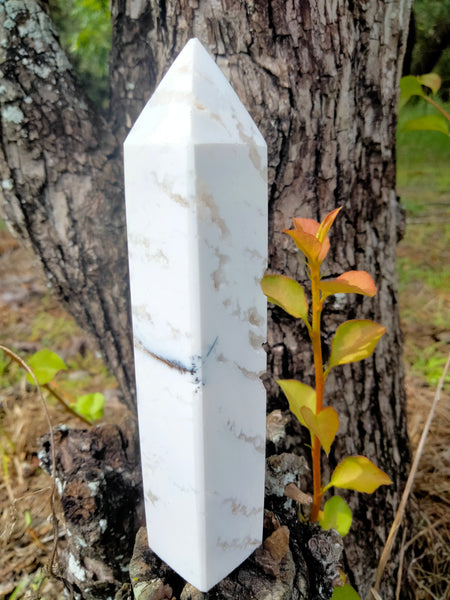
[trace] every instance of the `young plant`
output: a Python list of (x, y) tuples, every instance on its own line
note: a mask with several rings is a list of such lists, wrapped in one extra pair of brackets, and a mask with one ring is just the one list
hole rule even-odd
[[(38, 351), (29, 358), (26, 363), (35, 375), (35, 381), (28, 372), (27, 377), (27, 381), (31, 384), (36, 383), (48, 392), (70, 413), (76, 416), (89, 425), (94, 421), (99, 419), (103, 416), (103, 412), (105, 401), (104, 395), (100, 393), (93, 393), (80, 396), (73, 398), (57, 386), (53, 380), (55, 376), (59, 371), (68, 369), (62, 359), (55, 353), (47, 349), (43, 349)], [(0, 349), (10, 358), (22, 366), (21, 359), (11, 352), (4, 346), (0, 346)], [(0, 353), (0, 373), (7, 368), (7, 363), (3, 362)]]
[[(75, 399), (59, 389), (53, 381), (53, 379), (60, 370), (66, 370), (67, 367), (62, 359), (55, 353), (47, 349), (42, 349), (31, 356), (28, 360), (28, 366), (32, 368), (39, 384), (43, 387), (61, 403), (67, 411), (79, 417), (86, 423), (91, 425), (93, 421), (100, 419), (103, 415), (103, 410), (105, 402), (103, 394), (99, 393), (93, 393), (79, 396)], [(34, 383), (29, 375), (26, 376), (29, 383)], [(64, 398), (67, 397), (68, 401)]]
[(323, 485), (321, 479), (321, 448), (328, 456), (339, 427), (339, 418), (336, 410), (330, 406), (324, 406), (324, 388), (330, 370), (337, 366), (362, 360), (370, 356), (380, 338), (385, 332), (385, 327), (370, 320), (349, 320), (339, 325), (331, 343), (331, 352), (328, 365), (324, 366), (322, 357), (321, 318), (323, 306), (326, 299), (333, 294), (355, 293), (373, 297), (376, 293), (376, 287), (370, 275), (364, 271), (349, 271), (332, 280), (321, 280), (321, 266), (330, 248), (328, 233), (341, 208), (329, 213), (320, 224), (312, 219), (293, 218), (294, 230), (284, 230), (294, 241), (297, 247), (306, 256), (306, 271), (311, 283), (311, 307), (308, 302), (303, 287), (296, 281), (284, 275), (265, 275), (260, 286), (270, 302), (282, 308), (289, 314), (304, 321), (312, 344), (315, 373), (315, 389), (296, 380), (278, 380), (279, 384), (288, 399), (290, 408), (301, 424), (309, 430), (311, 438), (313, 485), (312, 522), (318, 521), (324, 529), (336, 528), (342, 536), (347, 533), (351, 525), (352, 515), (349, 507), (341, 497), (335, 496), (329, 499), (322, 510), (322, 500), (326, 491), (333, 487), (372, 493), (381, 485), (391, 484), (391, 479), (372, 462), (363, 456), (349, 456), (336, 466), (329, 482)]

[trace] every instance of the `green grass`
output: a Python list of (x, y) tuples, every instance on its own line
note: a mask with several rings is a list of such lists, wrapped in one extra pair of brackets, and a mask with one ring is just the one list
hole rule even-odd
[[(405, 199), (407, 203), (410, 198), (417, 199), (420, 203), (420, 196), (423, 202), (430, 201), (436, 201), (442, 194), (448, 201), (450, 193), (450, 138), (439, 132), (427, 131), (401, 131), (402, 125), (407, 120), (438, 111), (425, 102), (419, 102), (407, 106), (400, 112), (397, 137), (397, 182), (399, 187), (408, 189)], [(442, 105), (446, 111), (450, 113), (450, 103)]]
[[(14, 339), (16, 343), (25, 342), (37, 342), (39, 349), (47, 348), (61, 356), (69, 351), (74, 338), (81, 337), (86, 337), (73, 319), (64, 312), (56, 300), (50, 293), (46, 293), (38, 302), (35, 298), (33, 304), (21, 317), (27, 321), (23, 329), (17, 328), (17, 323), (11, 322), (4, 337)], [(87, 348), (82, 354), (78, 352), (66, 357), (67, 370), (59, 372), (56, 376), (54, 382), (70, 395), (75, 396), (96, 392), (101, 392), (108, 388), (113, 388), (117, 385), (114, 377), (108, 370), (103, 360), (94, 350)], [(0, 351), (0, 389), (15, 386), (26, 376), (21, 367)], [(16, 347), (11, 347), (26, 363), (30, 355), (25, 352), (18, 351)]]
[(401, 319), (405, 335), (405, 357), (414, 372), (419, 374), (428, 385), (436, 386), (449, 348), (445, 341), (450, 330), (450, 138), (438, 132), (417, 131), (401, 132), (401, 125), (407, 119), (417, 117), (435, 110), (424, 102), (404, 108), (400, 117), (397, 138), (397, 189), (407, 216), (407, 225), (405, 237), (398, 247), (398, 269)]
[[(424, 377), (429, 385), (435, 387), (438, 383), (443, 371), (446, 361), (445, 345), (436, 343), (427, 347), (416, 354), (412, 367), (414, 371)], [(445, 380), (448, 384), (450, 381), (450, 373), (448, 373)]]
[(18, 365), (7, 356), (4, 352), (0, 350), (0, 389), (4, 388), (8, 388), (13, 386), (19, 383), (23, 376), (23, 373)]
[(408, 253), (402, 252), (401, 245), (398, 259), (400, 279), (400, 286), (408, 287), (416, 283), (424, 284), (433, 292), (443, 292), (450, 295), (450, 261), (450, 243), (450, 222), (446, 223), (433, 214), (433, 206), (427, 205), (419, 212), (411, 214), (418, 215), (418, 220), (412, 219), (408, 220), (406, 235), (402, 245), (407, 245)]
[(44, 300), (43, 310), (36, 315), (32, 323), (31, 340), (38, 340), (42, 346), (50, 349), (63, 346), (73, 337), (79, 333), (79, 328), (74, 321), (65, 317), (53, 316), (44, 309), (45, 302)]

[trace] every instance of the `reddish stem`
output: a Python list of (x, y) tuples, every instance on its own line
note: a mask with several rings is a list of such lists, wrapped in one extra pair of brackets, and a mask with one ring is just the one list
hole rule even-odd
[[(315, 373), (316, 401), (316, 415), (320, 412), (323, 406), (324, 378), (321, 339), (321, 318), (322, 302), (320, 296), (320, 265), (313, 263), (310, 267), (312, 303), (312, 318), (311, 337), (313, 350)], [(312, 456), (313, 478), (313, 500), (311, 516), (311, 521), (314, 522), (318, 520), (322, 498), (321, 474), (320, 455), (321, 445), (317, 436), (312, 436)]]

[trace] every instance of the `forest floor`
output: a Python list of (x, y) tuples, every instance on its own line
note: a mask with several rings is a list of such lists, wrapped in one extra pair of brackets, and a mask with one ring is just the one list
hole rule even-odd
[[(34, 385), (28, 384), (23, 370), (0, 350), (0, 600), (16, 600), (23, 597), (32, 598), (40, 583), (45, 580), (37, 597), (47, 600), (62, 598), (62, 586), (52, 578), (44, 579), (42, 568), (48, 563), (54, 539), (50, 515), (51, 478), (40, 469), (37, 455), (40, 436), (49, 431), (47, 416)], [(106, 405), (103, 422), (119, 423), (125, 411), (118, 399), (117, 385), (86, 335), (66, 312), (48, 287), (44, 275), (31, 250), (19, 245), (0, 222), (0, 342), (25, 359), (44, 347), (57, 353), (65, 362), (68, 369), (59, 373), (54, 380), (67, 401), (87, 393), (101, 392), (105, 395)], [(87, 425), (69, 412), (44, 390), (46, 406), (52, 427), (63, 424), (84, 429)]]
[[(450, 182), (436, 162), (427, 167), (422, 163), (416, 165), (413, 156), (399, 154), (399, 191), (407, 211), (407, 226), (405, 238), (398, 247), (400, 306), (405, 343), (405, 360), (409, 426), (412, 447), (417, 446), (450, 345)], [(31, 598), (44, 578), (42, 567), (47, 563), (53, 544), (49, 499), (51, 480), (38, 466), (38, 438), (48, 431), (47, 417), (33, 386), (28, 385), (21, 369), (0, 352), (0, 562), (0, 600)], [(12, 349), (24, 359), (45, 346), (56, 352), (67, 362), (68, 370), (56, 375), (57, 386), (73, 397), (101, 391), (106, 397), (104, 421), (117, 422), (122, 416), (115, 379), (108, 373), (100, 357), (87, 338), (56, 300), (31, 252), (18, 244), (0, 222), (0, 343)], [(421, 518), (410, 537), (403, 540), (408, 570), (401, 576), (415, 591), (416, 600), (443, 600), (450, 597), (450, 477), (450, 397), (448, 387), (443, 391), (414, 486), (413, 500), (419, 507)], [(84, 425), (49, 397), (46, 401), (51, 424)], [(52, 579), (45, 579), (37, 597), (52, 600), (62, 597), (60, 585)], [(450, 164), (450, 143), (448, 155), (443, 166)], [(423, 185), (424, 179), (435, 183)]]

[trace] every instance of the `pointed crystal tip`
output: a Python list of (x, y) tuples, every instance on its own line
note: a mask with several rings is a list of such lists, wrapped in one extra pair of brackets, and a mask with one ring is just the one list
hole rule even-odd
[(140, 115), (125, 141), (126, 145), (142, 146), (151, 143), (182, 143), (187, 145), (211, 143), (218, 144), (248, 144), (250, 139), (255, 146), (266, 147), (264, 139), (244, 106), (215, 62), (197, 38), (192, 38), (186, 45), (162, 80)]

